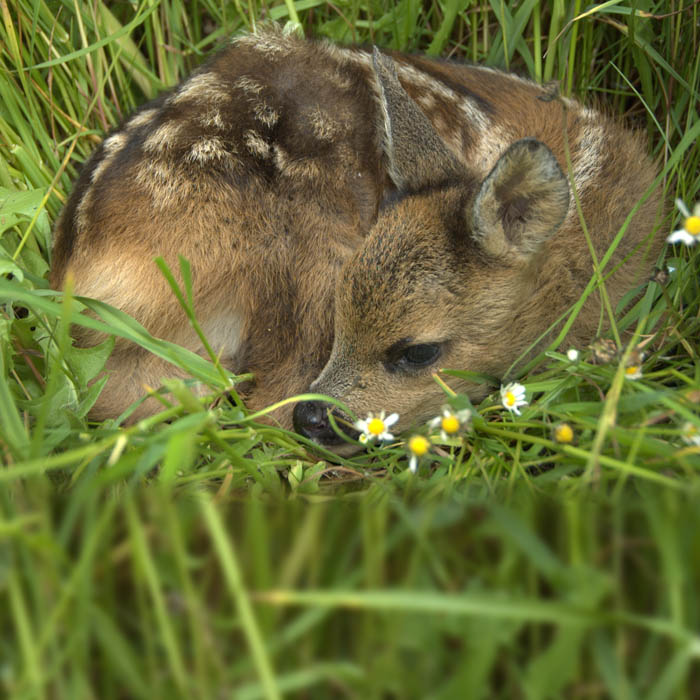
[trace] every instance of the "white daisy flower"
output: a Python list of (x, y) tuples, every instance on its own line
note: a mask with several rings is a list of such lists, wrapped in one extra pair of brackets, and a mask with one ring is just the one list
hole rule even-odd
[(571, 362), (575, 362), (578, 360), (579, 356), (579, 352), (576, 348), (572, 348), (567, 351), (566, 356), (567, 354), (567, 359)]
[(676, 205), (683, 215), (684, 220), (681, 228), (671, 233), (666, 239), (668, 243), (683, 243), (688, 246), (693, 246), (700, 241), (700, 203), (696, 203), (692, 215), (682, 200), (676, 198)]
[(449, 406), (442, 406), (442, 414), (437, 416), (429, 422), (429, 427), (433, 429), (440, 427), (441, 431), (440, 433), (442, 441), (446, 441), (449, 437), (454, 436), (458, 433), (461, 427), (468, 422), (471, 416), (471, 411), (468, 409), (463, 409), (456, 412), (452, 410)]
[(386, 417), (385, 411), (381, 411), (379, 415), (374, 415), (371, 411), (366, 419), (356, 421), (354, 427), (361, 432), (358, 440), (363, 443), (374, 440), (381, 441), (392, 441), (395, 437), (387, 430), (397, 422), (399, 417), (397, 413), (393, 413)]
[(430, 443), (428, 439), (421, 435), (414, 435), (408, 440), (407, 447), (410, 454), (409, 465), (409, 470), (415, 474), (417, 470), (420, 458), (426, 455), (430, 448)]
[(700, 431), (694, 424), (690, 422), (685, 422), (682, 428), (682, 433), (681, 437), (687, 444), (700, 447)]
[(630, 365), (625, 368), (625, 376), (627, 379), (634, 380), (640, 379), (642, 376), (642, 369), (641, 365)]
[(521, 415), (519, 408), (528, 404), (528, 402), (525, 398), (525, 387), (518, 383), (513, 382), (501, 387), (500, 391), (502, 404), (507, 410), (517, 415)]

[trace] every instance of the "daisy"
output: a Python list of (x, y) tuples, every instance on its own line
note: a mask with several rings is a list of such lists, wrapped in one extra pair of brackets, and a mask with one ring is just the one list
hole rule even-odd
[(408, 441), (407, 446), (410, 454), (409, 467), (410, 472), (415, 474), (417, 470), (420, 458), (426, 455), (430, 448), (430, 443), (428, 439), (421, 435), (413, 435)]
[(682, 433), (681, 437), (687, 444), (696, 446), (700, 446), (700, 431), (695, 425), (690, 422), (685, 422), (682, 428)]
[(641, 365), (631, 365), (625, 368), (625, 378), (632, 380), (636, 380), (642, 377), (642, 370)]
[(461, 427), (469, 421), (471, 414), (470, 409), (465, 409), (455, 412), (448, 406), (442, 406), (442, 414), (437, 416), (429, 422), (430, 428), (434, 429), (440, 427), (441, 431), (440, 433), (442, 441), (446, 441), (449, 437), (454, 436), (458, 433)]
[(525, 398), (525, 387), (518, 383), (513, 382), (501, 387), (500, 391), (502, 404), (507, 410), (517, 415), (521, 415), (519, 408), (528, 404), (528, 402)]
[(397, 413), (393, 413), (386, 417), (385, 411), (381, 411), (376, 417), (371, 411), (366, 419), (356, 421), (354, 427), (361, 432), (358, 440), (363, 444), (373, 440), (384, 441), (392, 441), (395, 437), (387, 430), (397, 422), (399, 417)]
[(567, 444), (572, 443), (574, 436), (574, 432), (571, 426), (567, 423), (559, 423), (554, 429), (554, 437), (555, 441), (560, 443)]
[(567, 357), (570, 362), (575, 362), (578, 360), (579, 356), (579, 351), (574, 348), (570, 348), (566, 353)]
[(681, 242), (688, 246), (694, 246), (700, 239), (700, 203), (696, 203), (692, 215), (682, 200), (676, 198), (676, 205), (681, 212), (684, 218), (682, 228), (672, 232), (667, 238), (667, 242), (672, 243)]

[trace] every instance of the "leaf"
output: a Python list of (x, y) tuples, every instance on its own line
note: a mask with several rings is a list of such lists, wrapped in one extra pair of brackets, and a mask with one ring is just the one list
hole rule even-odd
[(24, 280), (24, 274), (20, 267), (10, 259), (5, 257), (4, 251), (0, 248), (0, 275), (12, 275), (20, 282)]
[(35, 189), (24, 191), (18, 191), (9, 189), (4, 187), (0, 187), (0, 234), (23, 220), (32, 218), (43, 199), (46, 194), (46, 189)]
[(65, 358), (78, 382), (78, 387), (81, 389), (86, 388), (91, 380), (95, 378), (104, 367), (107, 360), (113, 349), (115, 341), (113, 337), (109, 337), (100, 344), (91, 347), (85, 348), (74, 346), (69, 347), (66, 351)]

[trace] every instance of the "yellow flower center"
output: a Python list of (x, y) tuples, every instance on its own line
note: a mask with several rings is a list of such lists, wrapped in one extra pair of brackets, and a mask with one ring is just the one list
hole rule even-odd
[(455, 415), (450, 414), (443, 417), (441, 422), (441, 426), (445, 433), (450, 434), (457, 433), (460, 427), (460, 423), (458, 419)]
[(512, 391), (508, 391), (505, 395), (505, 402), (507, 406), (514, 406), (516, 402), (516, 398)]
[(422, 457), (428, 452), (430, 445), (429, 441), (425, 437), (417, 435), (410, 438), (408, 445), (409, 449), (412, 453), (418, 457)]
[(625, 371), (627, 375), (634, 375), (638, 373), (640, 367), (636, 366), (632, 365), (632, 366), (627, 367)]
[(691, 235), (696, 236), (700, 234), (700, 216), (693, 215), (685, 219), (684, 225), (684, 229)]
[(383, 420), (375, 417), (371, 419), (368, 423), (367, 427), (367, 431), (371, 434), (375, 436), (382, 434), (385, 430), (385, 425)]
[(573, 439), (574, 435), (573, 430), (570, 425), (564, 423), (560, 425), (555, 428), (554, 436), (556, 441), (562, 443), (571, 443)]

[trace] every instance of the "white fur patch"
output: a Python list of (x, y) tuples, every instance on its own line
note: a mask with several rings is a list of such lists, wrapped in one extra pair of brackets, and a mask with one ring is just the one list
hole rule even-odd
[(434, 109), (436, 105), (436, 101), (434, 96), (431, 92), (427, 92), (420, 95), (415, 100), (424, 112), (428, 113)]
[(476, 102), (464, 96), (459, 102), (459, 108), (469, 124), (475, 131), (482, 133), (489, 129), (491, 124), (491, 120), (488, 115), (481, 110)]
[(213, 160), (220, 160), (228, 157), (229, 153), (224, 147), (223, 143), (219, 137), (205, 137), (193, 143), (186, 158), (191, 161), (203, 164)]
[(236, 40), (237, 44), (249, 47), (261, 53), (265, 53), (268, 58), (279, 58), (286, 55), (300, 44), (300, 40), (294, 36), (275, 31), (269, 31), (255, 35), (250, 35), (244, 36)]
[(243, 319), (241, 315), (234, 312), (230, 312), (223, 315), (211, 318), (202, 323), (202, 329), (212, 349), (224, 360), (230, 361), (235, 358), (241, 347), (243, 338)]
[(268, 128), (274, 126), (279, 119), (279, 115), (275, 110), (270, 107), (265, 102), (259, 101), (254, 104), (253, 109), (256, 119)]
[(219, 111), (216, 109), (212, 109), (200, 115), (198, 120), (201, 125), (205, 127), (220, 129), (224, 129), (224, 122)]
[(271, 152), (271, 145), (263, 139), (258, 133), (248, 129), (245, 133), (243, 138), (247, 148), (252, 154), (264, 158), (270, 157)]
[(218, 75), (210, 72), (205, 72), (196, 74), (184, 82), (175, 94), (168, 98), (168, 103), (175, 105), (187, 101), (209, 102), (215, 104), (219, 104), (230, 101), (232, 96), (227, 86)]
[(487, 131), (483, 131), (476, 135), (477, 139), (468, 156), (470, 167), (474, 168), (483, 178), (493, 167), (499, 158), (512, 143), (516, 140), (513, 134), (503, 126), (494, 122)]
[(92, 197), (93, 189), (89, 187), (85, 192), (77, 207), (75, 217), (76, 230), (78, 233), (88, 231), (88, 220), (87, 213), (92, 203), (93, 195)]
[(126, 130), (130, 131), (152, 122), (159, 113), (159, 109), (150, 108), (152, 109), (146, 109), (138, 113), (131, 118), (126, 125)]
[(187, 124), (181, 121), (166, 121), (145, 139), (144, 144), (144, 149), (151, 153), (156, 153), (167, 149), (173, 146), (179, 133)]
[(238, 89), (249, 95), (259, 95), (264, 88), (263, 84), (248, 76), (243, 76), (234, 81), (234, 88)]
[(99, 179), (104, 171), (111, 163), (116, 155), (121, 151), (128, 141), (127, 135), (123, 132), (118, 132), (108, 137), (103, 144), (103, 157), (91, 174), (91, 182), (94, 183)]
[[(573, 177), (579, 196), (592, 180), (596, 178), (602, 167), (601, 160), (605, 145), (605, 130), (597, 123), (599, 116), (594, 112), (585, 108), (584, 113), (588, 118), (583, 127), (580, 138), (574, 149), (576, 155), (573, 165)], [(573, 191), (571, 196), (573, 204)]]

